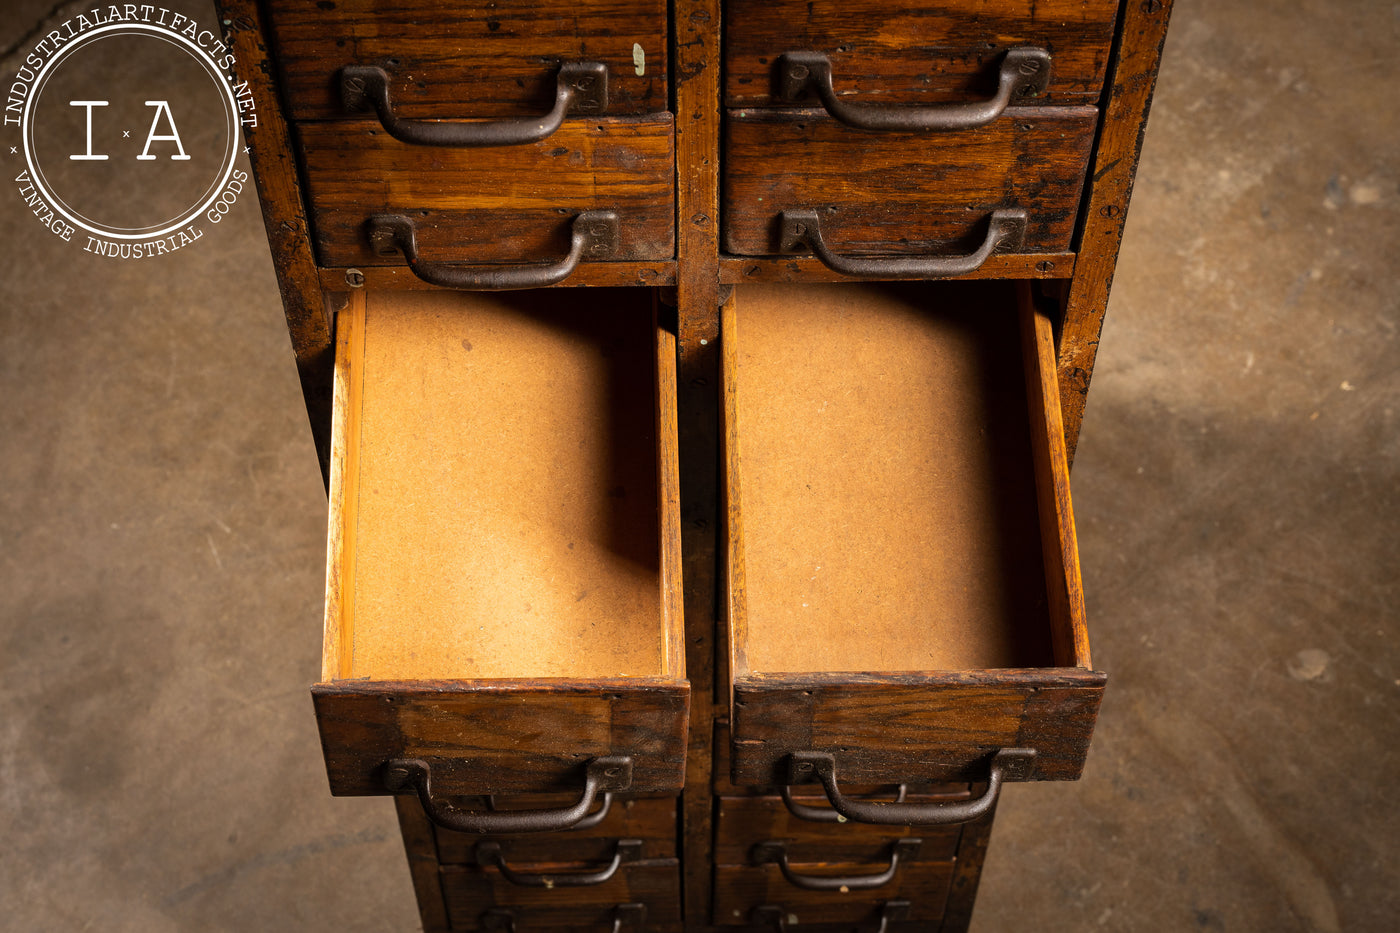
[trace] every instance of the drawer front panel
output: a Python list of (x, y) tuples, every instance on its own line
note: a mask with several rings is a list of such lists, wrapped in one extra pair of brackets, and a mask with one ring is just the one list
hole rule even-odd
[(366, 234), (366, 221), (373, 215), (404, 215), (413, 221), (420, 256), (428, 262), (481, 263), (545, 260), (569, 253), (570, 220), (584, 210), (613, 210), (619, 215), (619, 241), (609, 261), (666, 260), (674, 255), (674, 175), (672, 121), (668, 114), (644, 119), (568, 122), (550, 138), (521, 146), (463, 149), (414, 146), (398, 142), (370, 123), (304, 124), (297, 128), (307, 179), (309, 207), (318, 257), (325, 267), (400, 265), (403, 258), (376, 254)]
[(625, 864), (610, 881), (582, 887), (530, 888), (509, 884), (497, 871), (445, 865), (440, 872), (450, 922), (453, 929), (474, 930), (489, 928), (490, 922), (483, 923), (483, 915), (492, 910), (506, 910), (513, 913), (517, 929), (523, 932), (533, 929), (611, 930), (617, 904), (641, 903), (646, 905), (646, 930), (656, 930), (680, 924), (678, 863), (674, 860), (657, 860)]
[[(917, 838), (921, 840), (917, 858), (922, 861), (948, 860), (954, 856), (960, 836), (960, 826), (907, 827), (903, 826), (875, 826), (848, 822), (832, 823), (812, 822), (793, 815), (779, 797), (728, 797), (720, 799), (714, 859), (718, 863), (737, 865), (751, 864), (754, 845), (771, 840), (785, 841), (790, 859), (795, 863), (832, 862), (877, 864), (883, 859), (887, 860), (890, 844), (897, 839)], [(931, 795), (909, 795), (908, 801), (935, 803), (950, 799)], [(801, 802), (815, 807), (816, 801), (808, 799)]]
[(1048, 92), (1040, 99), (1057, 103), (1096, 104), (1110, 51), (1118, 0), (1019, 0), (990, 4), (969, 0), (901, 4), (808, 2), (796, 0), (727, 0), (725, 7), (725, 107), (774, 107), (775, 65), (780, 54), (797, 51), (817, 51), (830, 58), (836, 93), (857, 103), (903, 105), (953, 103), (990, 97), (996, 91), (998, 62), (1010, 47), (1037, 47), (1051, 52), (1053, 62)]
[(561, 61), (594, 61), (608, 66), (608, 116), (657, 112), (667, 110), (667, 39), (666, 4), (660, 0), (609, 0), (589, 4), (585, 15), (575, 3), (554, 0), (451, 4), (422, 0), (388, 4), (367, 0), (339, 0), (334, 4), (314, 4), (299, 0), (271, 0), (268, 11), (289, 116), (296, 120), (331, 120), (351, 116), (342, 109), (338, 73), (343, 65), (379, 66), (391, 76), (390, 95), (398, 115), (412, 120), (526, 116), (549, 111), (555, 96), (555, 74)]
[[(807, 924), (847, 924), (870, 923), (869, 930), (877, 926), (881, 906), (892, 899), (910, 902), (909, 914), (905, 919), (916, 929), (935, 929), (942, 917), (953, 875), (953, 861), (917, 862), (903, 866), (899, 878), (880, 889), (871, 891), (825, 892), (803, 890), (790, 884), (775, 864), (758, 867), (738, 865), (717, 865), (715, 871), (715, 922), (720, 925), (743, 926), (753, 923), (754, 909), (764, 905), (775, 905), (783, 908), (790, 929), (806, 929)], [(828, 865), (811, 872), (825, 871), (830, 874), (855, 874), (871, 870), (868, 865)]]
[(816, 112), (731, 112), (728, 116), (722, 203), (724, 250), (735, 255), (777, 254), (780, 248), (779, 215), (782, 211), (808, 209), (818, 211), (823, 239), (836, 253), (893, 256), (968, 253), (986, 238), (988, 218), (996, 210), (1021, 209), (1028, 215), (1022, 252), (1055, 252), (1070, 248), (1097, 115), (1093, 108), (1023, 108), (978, 129), (942, 134), (890, 133), (872, 134), (851, 130)]
[[(605, 862), (612, 857), (618, 839), (639, 839), (644, 841), (646, 858), (674, 858), (676, 854), (676, 799), (672, 797), (614, 799), (606, 817), (594, 827), (552, 833), (497, 836), (460, 833), (434, 826), (439, 861), (445, 864), (477, 865), (476, 848), (480, 842), (497, 843), (508, 862)], [(511, 807), (562, 806), (573, 802), (567, 797), (553, 795), (539, 799), (519, 799), (508, 801)], [(468, 809), (484, 809), (484, 801), (470, 801)]]

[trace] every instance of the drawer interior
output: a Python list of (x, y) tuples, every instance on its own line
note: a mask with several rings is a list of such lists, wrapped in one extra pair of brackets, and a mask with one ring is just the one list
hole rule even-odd
[(674, 445), (658, 443), (658, 419), (674, 392), (674, 339), (656, 326), (652, 295), (644, 289), (579, 290), (567, 292), (460, 293), (428, 292), (358, 294), (337, 321), (339, 379), (324, 680), (402, 681), (517, 678), (674, 678), (682, 676), (677, 519), (675, 513)]
[[(905, 672), (1077, 666), (1072, 639), (1055, 636), (1075, 623), (1047, 591), (1047, 569), (1062, 562), (1058, 537), (1052, 533), (1047, 562), (1031, 417), (1014, 285), (997, 282), (739, 287), (725, 321), (732, 660), (734, 677), (792, 672)], [(1056, 643), (1070, 645), (1069, 656), (1060, 656)]]

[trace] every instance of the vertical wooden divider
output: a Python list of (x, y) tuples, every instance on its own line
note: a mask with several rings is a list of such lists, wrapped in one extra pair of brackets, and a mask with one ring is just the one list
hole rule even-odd
[(691, 689), (690, 725), (681, 837), (683, 907), (687, 928), (708, 927), (712, 881), (711, 857), (713, 809), (711, 795), (717, 616), (718, 453), (719, 327), (718, 199), (721, 0), (678, 0), (672, 5), (674, 98), (677, 180), (677, 237), (678, 397), (686, 662)]

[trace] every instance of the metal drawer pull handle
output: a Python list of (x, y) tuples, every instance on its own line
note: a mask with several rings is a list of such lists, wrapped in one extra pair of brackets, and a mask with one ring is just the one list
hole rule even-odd
[(523, 873), (509, 867), (498, 842), (484, 842), (477, 845), (475, 852), (477, 864), (483, 867), (495, 867), (507, 882), (522, 887), (553, 889), (559, 887), (578, 887), (602, 884), (614, 877), (623, 863), (641, 860), (643, 841), (636, 839), (623, 839), (616, 843), (613, 858), (607, 866), (594, 871), (559, 873)]
[(813, 51), (789, 52), (777, 59), (778, 97), (783, 102), (799, 102), (815, 91), (825, 110), (841, 123), (860, 129), (883, 131), (942, 131), (970, 129), (990, 123), (999, 117), (1015, 99), (1041, 95), (1048, 89), (1053, 59), (1047, 50), (1033, 47), (1016, 47), (1006, 51), (999, 69), (998, 90), (992, 98), (979, 102), (912, 107), (844, 103), (834, 91), (830, 61), (824, 53)]
[(876, 889), (894, 881), (902, 861), (911, 861), (915, 859), (923, 841), (914, 837), (897, 840), (892, 844), (889, 866), (876, 874), (849, 876), (817, 876), (801, 874), (793, 870), (788, 857), (786, 841), (766, 841), (755, 846), (750, 855), (754, 865), (777, 863), (787, 881), (798, 888), (811, 891), (851, 891)]
[[(762, 924), (769, 925), (778, 933), (787, 933), (790, 929), (787, 918), (788, 914), (784, 907), (777, 905), (761, 905), (754, 908), (751, 914), (751, 920), (755, 925)], [(910, 901), (903, 900), (889, 900), (882, 905), (878, 926), (871, 933), (887, 933), (890, 924), (907, 920), (911, 909)]]
[[(569, 831), (576, 831), (594, 828), (602, 822), (607, 816), (613, 801), (613, 794), (609, 792), (603, 794), (599, 808), (572, 826)], [(488, 810), (496, 812), (497, 808), (495, 795), (486, 797), (486, 805)]]
[[(613, 911), (611, 933), (641, 933), (645, 930), (646, 906), (642, 903), (618, 904)], [(515, 913), (510, 909), (494, 908), (483, 912), (480, 918), (480, 925), (482, 929), (491, 933), (515, 933), (516, 927)]]
[(978, 818), (990, 811), (995, 804), (1003, 781), (1028, 781), (1034, 769), (1036, 750), (1023, 748), (1000, 749), (992, 758), (988, 786), (980, 797), (964, 801), (941, 803), (884, 803), (853, 800), (842, 795), (837, 784), (834, 757), (828, 753), (808, 751), (794, 752), (788, 758), (788, 784), (806, 783), (814, 779), (820, 781), (833, 808), (848, 819), (859, 822), (884, 825), (942, 825), (965, 822)]
[[(847, 822), (846, 818), (833, 809), (814, 807), (798, 803), (793, 797), (791, 785), (783, 785), (780, 790), (781, 795), (785, 805), (791, 814), (805, 821), (825, 823), (838, 823)], [(893, 803), (903, 803), (907, 795), (907, 785), (900, 784)]]
[(616, 212), (609, 210), (591, 210), (578, 213), (571, 222), (571, 251), (562, 259), (542, 263), (475, 266), (422, 261), (416, 242), (416, 230), (413, 220), (403, 215), (374, 215), (366, 222), (366, 230), (373, 252), (382, 257), (403, 256), (412, 272), (422, 280), (436, 286), (465, 290), (509, 290), (541, 287), (558, 283), (568, 277), (582, 259), (596, 260), (604, 259), (616, 252), (619, 244), (619, 220)]
[(811, 251), (830, 269), (851, 276), (891, 279), (944, 277), (970, 273), (979, 269), (995, 252), (1015, 252), (1023, 245), (1027, 223), (1026, 211), (1018, 209), (998, 210), (992, 213), (984, 241), (973, 253), (955, 256), (925, 256), (878, 258), (856, 258), (835, 253), (826, 244), (821, 234), (818, 211), (810, 209), (784, 210), (780, 215), (780, 252), (787, 254)]
[(458, 832), (493, 833), (545, 832), (572, 829), (587, 816), (600, 791), (623, 791), (631, 785), (632, 761), (628, 755), (592, 758), (585, 767), (585, 784), (578, 801), (570, 807), (488, 812), (461, 810), (434, 794), (430, 764), (420, 759), (397, 759), (386, 762), (384, 782), (386, 789), (394, 794), (415, 792), (428, 815), (438, 826)]
[(590, 115), (600, 115), (606, 110), (608, 102), (608, 70), (606, 64), (594, 62), (566, 62), (561, 64), (556, 77), (556, 97), (552, 109), (544, 116), (471, 123), (401, 119), (395, 114), (389, 92), (389, 74), (377, 66), (349, 65), (339, 70), (342, 107), (348, 114), (375, 110), (383, 127), (393, 138), (409, 144), (449, 147), (476, 147), (514, 145), (539, 141), (555, 133), (570, 110)]

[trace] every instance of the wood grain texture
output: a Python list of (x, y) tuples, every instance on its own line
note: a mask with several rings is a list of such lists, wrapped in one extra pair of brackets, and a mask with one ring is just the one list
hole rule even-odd
[[(475, 849), (483, 842), (497, 842), (511, 867), (527, 863), (608, 863), (620, 838), (644, 840), (644, 858), (674, 858), (676, 854), (677, 820), (677, 798), (673, 796), (637, 798), (617, 796), (603, 821), (594, 827), (539, 834), (521, 834), (501, 836), (457, 832), (433, 826), (438, 856), (442, 864), (476, 865)], [(574, 799), (566, 795), (531, 795), (526, 797), (498, 798), (493, 802), (497, 809), (529, 809), (570, 805)], [(486, 798), (461, 798), (463, 809), (477, 810), (486, 808)]]
[[(778, 840), (788, 843), (789, 858), (796, 864), (827, 862), (875, 865), (888, 858), (890, 843), (896, 839), (917, 838), (922, 840), (918, 856), (920, 861), (944, 861), (954, 858), (961, 829), (957, 826), (877, 826), (851, 822), (821, 823), (804, 820), (791, 814), (780, 797), (722, 797), (719, 802), (714, 859), (716, 864), (739, 865), (749, 864), (752, 846), (763, 841)], [(964, 795), (949, 797), (931, 795), (911, 795), (905, 799), (911, 802), (941, 802)], [(893, 799), (893, 794), (883, 794), (880, 799)]]
[(434, 835), (434, 827), (416, 798), (395, 797), (395, 806), (424, 933), (447, 933), (450, 929), (439, 870), (438, 849)]
[(1049, 601), (1050, 632), (1057, 666), (1091, 668), (1084, 599), (1061, 415), (1052, 322), (1035, 307), (1029, 282), (1018, 283), (1018, 308), (1023, 354), (1026, 361), (1026, 387), (1041, 528), (1047, 597)]
[(402, 257), (380, 257), (371, 250), (363, 225), (373, 214), (404, 214), (414, 221), (421, 259), (436, 262), (480, 263), (552, 260), (568, 254), (570, 221), (580, 210), (611, 209), (620, 214), (620, 242), (612, 261), (669, 260), (675, 253), (672, 119), (668, 113), (653, 117), (570, 122), (548, 139), (529, 145), (478, 149), (447, 149), (401, 144), (369, 122), (300, 124), (297, 129), (319, 259), (323, 266), (403, 266)]
[(633, 757), (632, 791), (639, 793), (676, 791), (683, 783), (689, 685), (671, 681), (630, 679), (586, 682), (550, 681), (348, 681), (318, 684), (311, 689), (333, 795), (384, 795), (382, 765), (391, 758), (422, 758), (430, 763), (438, 792), (448, 795), (576, 791), (582, 788), (582, 767), (590, 758), (625, 754)]
[(973, 252), (985, 238), (988, 219), (996, 209), (1022, 208), (1029, 214), (1023, 253), (1069, 251), (1097, 116), (1092, 107), (1015, 108), (987, 126), (951, 134), (869, 133), (848, 129), (816, 110), (727, 112), (723, 196), (723, 247), (728, 254), (761, 255), (778, 253), (778, 213), (804, 207), (820, 211), (822, 236), (834, 252), (858, 255), (941, 255)]
[(750, 675), (736, 680), (733, 718), (732, 779), (741, 784), (777, 784), (785, 780), (784, 760), (791, 752), (806, 749), (833, 753), (839, 781), (854, 783), (986, 780), (990, 756), (999, 748), (1035, 747), (1037, 755), (1033, 780), (1076, 780), (1081, 773), (1102, 695), (1104, 675), (1090, 670), (1045, 669), (913, 674)]
[(613, 878), (600, 885), (549, 889), (517, 887), (505, 881), (496, 870), (444, 865), (440, 872), (452, 926), (456, 930), (480, 930), (482, 913), (491, 908), (509, 909), (516, 914), (516, 929), (522, 933), (532, 930), (553, 928), (573, 931), (612, 930), (613, 907), (625, 903), (645, 903), (647, 910), (645, 930), (665, 931), (679, 926), (681, 920), (677, 861), (673, 860), (653, 860), (624, 864)]
[[(668, 286), (676, 284), (677, 266), (675, 259), (641, 262), (602, 262), (582, 263), (564, 280), (550, 288), (648, 286)], [(399, 266), (331, 267), (319, 269), (320, 280), (324, 289), (344, 291), (358, 287), (368, 290), (421, 291), (440, 288), (424, 281), (405, 265)], [(354, 287), (347, 286), (347, 277), (353, 274), (363, 277), (363, 285)]]
[(556, 68), (563, 61), (599, 61), (609, 66), (609, 115), (656, 112), (667, 110), (667, 5), (661, 0), (592, 0), (584, 7), (568, 0), (504, 0), (443, 4), (434, 0), (345, 0), (314, 4), (299, 0), (271, 0), (267, 5), (290, 116), (296, 120), (344, 119), (336, 73), (347, 64), (377, 65), (391, 74), (390, 95), (399, 116), (414, 119), (527, 116), (548, 111), (554, 101)]
[(304, 399), (323, 478), (329, 484), (334, 357), (332, 321), (318, 283), (304, 200), (290, 134), (280, 106), (277, 83), (273, 76), (273, 66), (257, 0), (216, 0), (219, 19), (226, 24), (227, 39), (235, 57), (234, 69), (239, 80), (247, 83), (255, 101), (255, 121), (243, 126)]
[[(809, 924), (862, 924), (863, 929), (875, 930), (883, 902), (894, 899), (908, 900), (911, 906), (906, 929), (927, 930), (941, 922), (954, 867), (952, 862), (917, 861), (903, 866), (895, 880), (880, 888), (868, 891), (822, 892), (800, 889), (789, 883), (775, 864), (757, 866), (720, 864), (716, 866), (715, 919), (717, 924), (743, 926), (748, 924), (754, 908), (761, 905), (777, 905), (784, 908), (790, 929), (806, 930)], [(833, 863), (819, 867), (802, 865), (800, 871), (812, 874), (852, 874), (873, 873), (871, 863)]]
[(681, 484), (682, 556), (684, 564), (687, 672), (693, 686), (690, 737), (682, 818), (683, 886), (686, 924), (693, 929), (704, 927), (711, 903), (711, 730), (716, 708), (717, 535), (719, 526), (717, 385), (719, 381), (718, 184), (719, 163), (720, 0), (676, 0), (672, 7), (675, 50), (674, 102), (676, 145), (676, 221), (679, 267), (676, 284), (677, 374)]
[[(830, 269), (814, 256), (746, 257), (725, 256), (720, 259), (720, 279), (723, 284), (766, 283), (776, 282), (835, 283), (850, 282), (852, 277)], [(1074, 252), (1054, 253), (1000, 254), (991, 256), (977, 271), (950, 278), (955, 279), (1065, 279), (1072, 277), (1076, 258)], [(863, 277), (861, 281), (880, 281), (879, 277)]]
[(773, 106), (773, 67), (779, 54), (808, 49), (825, 53), (832, 62), (834, 89), (855, 103), (921, 105), (983, 99), (995, 94), (999, 61), (1008, 48), (1031, 45), (1049, 50), (1053, 56), (1052, 79), (1045, 101), (1057, 103), (1094, 103), (1099, 93), (1110, 48), (1118, 0), (1010, 0), (993, 4), (972, 0), (957, 2), (919, 2), (895, 5), (868, 0), (808, 3), (803, 0), (727, 0), (725, 7), (725, 107)]
[[(986, 815), (963, 825), (942, 925), (936, 928), (939, 933), (967, 933), (970, 925), (977, 892), (987, 852), (996, 811), (995, 806)], [(973, 788), (980, 793), (981, 787)]]
[(1172, 0), (1152, 3), (1125, 3), (1104, 112), (1103, 129), (1098, 140), (1078, 244), (1081, 261), (1068, 294), (1058, 345), (1058, 368), (1068, 459), (1073, 462), (1112, 281), (1172, 7)]

